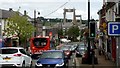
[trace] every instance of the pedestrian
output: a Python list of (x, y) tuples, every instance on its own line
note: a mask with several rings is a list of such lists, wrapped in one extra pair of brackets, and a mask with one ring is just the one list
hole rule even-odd
[(102, 43), (102, 53), (104, 56), (105, 52), (105, 45), (106, 44)]
[(3, 47), (4, 47), (4, 45), (3, 41), (0, 41), (0, 48)]
[(62, 41), (61, 44), (60, 42), (58, 46), (56, 46), (56, 48), (58, 51), (62, 45), (63, 47)]
[(94, 49), (97, 49), (96, 44), (96, 42), (94, 42)]

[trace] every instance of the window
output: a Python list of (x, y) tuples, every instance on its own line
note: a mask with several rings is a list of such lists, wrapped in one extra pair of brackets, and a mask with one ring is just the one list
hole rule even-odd
[(33, 44), (37, 47), (41, 47), (46, 46), (47, 42), (47, 39), (45, 38), (36, 38), (33, 40)]
[(0, 53), (3, 54), (13, 54), (18, 52), (18, 49), (1, 49)]
[(20, 52), (26, 55), (27, 54), (24, 49), (20, 49)]

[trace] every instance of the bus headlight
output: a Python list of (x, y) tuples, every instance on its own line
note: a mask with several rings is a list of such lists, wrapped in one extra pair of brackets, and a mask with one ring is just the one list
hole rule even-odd
[(59, 64), (56, 64), (56, 66), (63, 66), (65, 64), (63, 63)]

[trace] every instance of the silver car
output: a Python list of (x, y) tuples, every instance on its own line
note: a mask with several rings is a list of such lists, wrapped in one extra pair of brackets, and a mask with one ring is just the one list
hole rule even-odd
[(87, 49), (87, 47), (82, 43), (79, 45), (78, 46), (75, 52), (76, 52), (76, 57), (82, 57)]

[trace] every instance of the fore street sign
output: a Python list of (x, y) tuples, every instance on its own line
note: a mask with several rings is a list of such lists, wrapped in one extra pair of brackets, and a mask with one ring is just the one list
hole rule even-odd
[(108, 25), (108, 35), (113, 36), (120, 36), (120, 22), (109, 22)]

